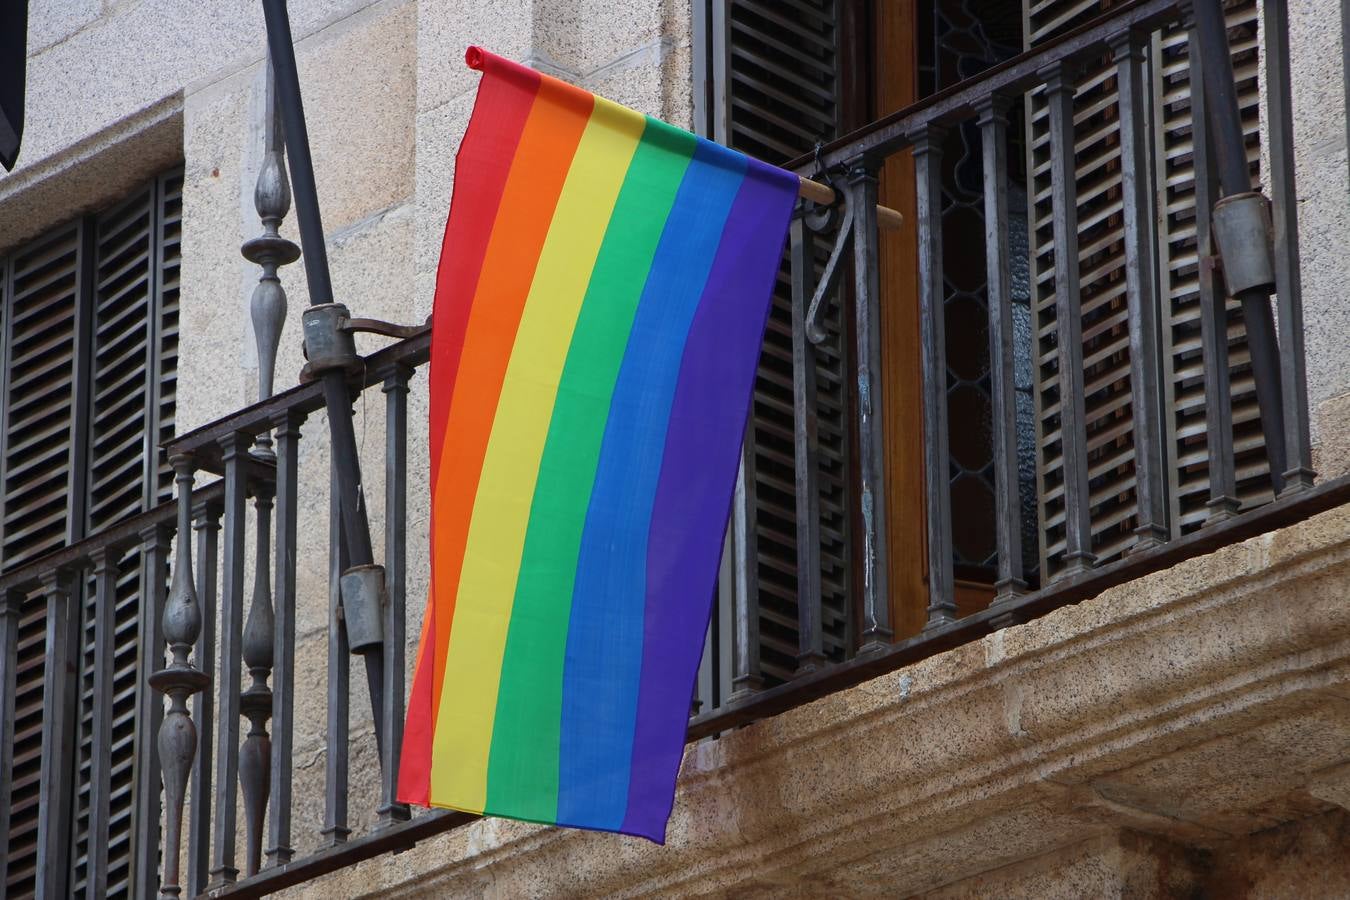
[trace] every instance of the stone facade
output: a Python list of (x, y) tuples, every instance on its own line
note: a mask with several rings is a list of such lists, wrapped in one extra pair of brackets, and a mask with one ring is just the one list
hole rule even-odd
[[(517, 896), (732, 893), (741, 896), (1296, 896), (1350, 894), (1350, 511), (1340, 510), (1228, 548), (688, 750), (668, 846), (488, 819), (292, 890), (290, 896)], [(185, 165), (178, 429), (202, 425), (257, 398), (257, 363), (247, 309), (257, 270), (239, 256), (239, 244), (261, 232), (251, 195), (262, 152), (263, 28), (257, 0), (32, 0), (27, 131), (19, 170), (0, 179), (0, 249), (114, 198), (175, 161)], [(461, 63), (465, 46), (476, 42), (671, 122), (692, 126), (691, 8), (688, 0), (290, 0), (336, 298), (364, 316), (418, 323), (428, 316), (457, 146), (471, 111), (475, 78)], [(1350, 472), (1350, 185), (1336, 0), (1290, 4), (1309, 381), (1318, 471), (1325, 477)], [(295, 835), (300, 854), (316, 847), (322, 812), (327, 585), (327, 527), (302, 527), (299, 557)], [(352, 679), (352, 828), (363, 832), (372, 821), (379, 770), (360, 677)], [(355, 410), (378, 559), (381, 554), (383, 407), (374, 391)], [(327, 426), (319, 415), (305, 424), (301, 523), (327, 523)], [(409, 499), (409, 661), (413, 658), (425, 581), (427, 499), (414, 480)], [(283, 271), (291, 311), (278, 365), (278, 388), (292, 385), (301, 365), (297, 312), (307, 301), (302, 262)], [(413, 428), (410, 471), (426, 471), (425, 434)], [(425, 419), (426, 385), (413, 379), (411, 421)], [(293, 215), (282, 231), (298, 241)], [(363, 335), (363, 352), (384, 340)]]

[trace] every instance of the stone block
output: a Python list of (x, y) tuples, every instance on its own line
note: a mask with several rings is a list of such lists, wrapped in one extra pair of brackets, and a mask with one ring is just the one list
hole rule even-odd
[(236, 88), (187, 97), (183, 117), (185, 174), (183, 192), (183, 209), (177, 428), (182, 432), (203, 425), (255, 400), (245, 374), (256, 366), (247, 302), (259, 271), (238, 254), (241, 242), (261, 231), (251, 200), (253, 174), (248, 173), (244, 152), (250, 96), (245, 83)]
[(431, 313), (434, 299), (435, 279), (452, 194), (456, 151), (466, 130), (473, 109), (474, 93), (463, 95), (432, 110), (418, 114), (416, 124), (418, 147), (416, 177), (416, 218), (414, 316), (424, 318)]
[(464, 54), (469, 45), (479, 45), (499, 55), (518, 60), (528, 59), (532, 49), (534, 36), (534, 3), (530, 0), (499, 0), (489, 3), (452, 0), (452, 2), (424, 3), (419, 5), (417, 27), (417, 112), (427, 112), (474, 90), (479, 76), (464, 64)]
[(104, 12), (104, 0), (30, 0), (28, 14), (28, 40), (27, 51), (30, 56), (66, 39), (99, 18)]
[(298, 65), (305, 102), (308, 129), (325, 229), (333, 233), (391, 207), (410, 197), (414, 189), (414, 115), (416, 91), (416, 3), (403, 2), (345, 20), (322, 30), (299, 44)]
[(1127, 832), (1115, 832), (1095, 839), (1024, 862), (992, 870), (936, 890), (926, 895), (931, 900), (962, 900), (993, 896), (1015, 900), (1049, 900), (1087, 897), (1110, 898), (1178, 897), (1192, 895), (1202, 874), (1197, 862), (1184, 848), (1153, 837)]
[(587, 90), (639, 111), (687, 128), (691, 125), (686, 111), (688, 104), (684, 99), (690, 94), (689, 79), (679, 80), (680, 69), (688, 63), (688, 56), (677, 54), (674, 44), (663, 41), (649, 44), (580, 79), (580, 85)]
[(667, 25), (664, 0), (626, 0), (616, 3), (599, 0), (549, 0), (536, 3), (534, 52), (558, 67), (578, 73), (589, 73), (661, 40)]
[(1320, 478), (1325, 479), (1350, 474), (1350, 391), (1325, 400), (1312, 410), (1314, 429), (1319, 438), (1313, 449), (1313, 465)]

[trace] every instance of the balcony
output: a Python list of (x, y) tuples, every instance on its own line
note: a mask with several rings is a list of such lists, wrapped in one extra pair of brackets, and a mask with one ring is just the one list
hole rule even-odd
[[(817, 150), (789, 167), (832, 184), (843, 199), (835, 209), (803, 208), (791, 227), (780, 301), (787, 370), (761, 369), (761, 380), (790, 388), (791, 454), (776, 477), (791, 499), (790, 516), (769, 522), (771, 502), (755, 490), (776, 476), (761, 465), (752, 426), (715, 619), (688, 730), (690, 743), (719, 736), (950, 651), (1126, 584), (1296, 523), (1350, 502), (1350, 476), (1318, 482), (1313, 471), (1307, 396), (1285, 9), (1276, 2), (1263, 6), (1263, 184), (1272, 204), (1274, 297), (1228, 298), (1209, 244), (1224, 159), (1200, 95), (1155, 110), (1144, 93), (1145, 76), (1201, 82), (1199, 54), (1168, 54), (1195, 25), (1172, 0), (1136, 0)], [(106, 884), (106, 847), (77, 855), (67, 841), (74, 790), (86, 790), (89, 834), (107, 832), (110, 804), (112, 662), (97, 650), (89, 686), (76, 683), (71, 618), (84, 590), (93, 598), (95, 648), (108, 645), (116, 562), (134, 551), (142, 579), (134, 777), (131, 801), (133, 896), (180, 884), (188, 896), (259, 897), (423, 842), (475, 818), (442, 810), (414, 814), (394, 800), (408, 666), (409, 537), (409, 495), (423, 480), (409, 460), (409, 385), (429, 363), (430, 332), (423, 330), (367, 356), (348, 382), (353, 403), (384, 410), (384, 448), (363, 447), (367, 469), (378, 464), (387, 589), (378, 644), (352, 653), (337, 580), (348, 564), (334, 471), (318, 478), (301, 461), (325, 439), (301, 433), (326, 405), (320, 383), (301, 384), (170, 441), (164, 449), (176, 476), (177, 500), (0, 576), (0, 660), (5, 750), (15, 727), (13, 665), (21, 605), (45, 602), (47, 637), (37, 853), (40, 885)], [(953, 410), (950, 316), (947, 137), (965, 133), (979, 146), (984, 304), (990, 461), (977, 467), (954, 465), (949, 436), (972, 423)], [(887, 412), (884, 260), (897, 246), (876, 227), (882, 182), (912, 163), (922, 450), (922, 516), (899, 522), (887, 442), (898, 438)], [(891, 555), (903, 524), (921, 536), (926, 604), (916, 634), (898, 627)], [(962, 550), (953, 489), (975, 467), (992, 489), (993, 505), (980, 523), (994, 549), (976, 560)], [(327, 598), (300, 598), (297, 575), (308, 536), (322, 527), (302, 514), (302, 496), (327, 495)], [(295, 754), (297, 682), (324, 685), (322, 773)], [(762, 603), (757, 542), (768, 530), (792, 544), (791, 605)], [(95, 711), (86, 787), (64, 778), (75, 720), (63, 711), (76, 690), (90, 690)], [(1025, 228), (1010, 207), (1010, 130), (1029, 134)], [(372, 758), (352, 759), (353, 721), (370, 726), (381, 764), (378, 794), (351, 790)], [(297, 652), (297, 608), (325, 607), (326, 659)], [(1191, 206), (1192, 218), (1161, 216), (1148, 185), (1156, 175)], [(787, 618), (796, 646), (765, 642), (774, 620)], [(1156, 116), (1186, 140), (1166, 147), (1154, 142)], [(1015, 318), (1014, 283), (1025, 263), (1025, 320)], [(1035, 369), (1034, 397), (1018, 399), (1020, 369)], [(1110, 131), (1106, 163), (1095, 164), (1091, 142)], [(1094, 99), (1108, 81), (1114, 94), (1106, 120)], [(1259, 350), (1262, 308), (1270, 311), (1268, 355)], [(1029, 246), (1020, 260), (1009, 238), (1020, 233)], [(1171, 285), (1190, 284), (1181, 304)], [(822, 427), (834, 436), (824, 459)]]

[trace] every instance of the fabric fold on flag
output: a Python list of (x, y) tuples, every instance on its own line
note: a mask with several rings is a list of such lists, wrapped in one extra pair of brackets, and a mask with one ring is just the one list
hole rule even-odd
[(475, 47), (465, 60), (482, 74), (472, 118), (457, 156), (455, 184), (437, 278), (430, 371), (430, 589), (407, 715), (398, 793), (402, 802), (643, 836), (662, 843), (672, 804), (693, 686), (707, 628), (761, 342), (797, 187), (795, 176)]

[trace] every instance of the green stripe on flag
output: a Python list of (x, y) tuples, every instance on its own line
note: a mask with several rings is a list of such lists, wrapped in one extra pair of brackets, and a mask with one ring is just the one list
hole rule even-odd
[(564, 661), (577, 559), (612, 396), (635, 315), (664, 226), (697, 143), (694, 136), (648, 117), (645, 131), (631, 163), (611, 216), (569, 347), (548, 430), (529, 519), (500, 678), (488, 768), (487, 815), (499, 811), (513, 817), (549, 823), (556, 821)]

